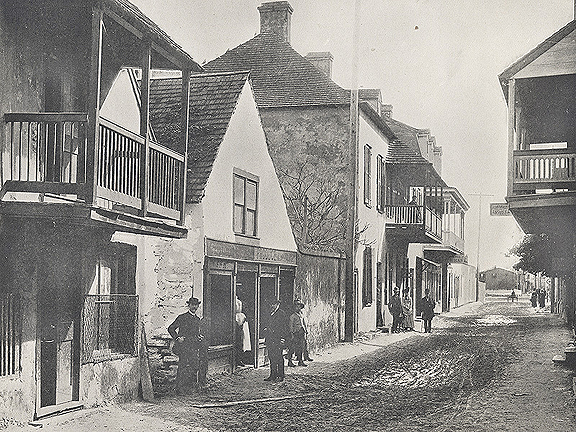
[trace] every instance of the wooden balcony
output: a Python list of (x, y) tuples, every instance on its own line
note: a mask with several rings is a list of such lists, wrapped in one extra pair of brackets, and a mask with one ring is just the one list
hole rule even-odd
[(443, 231), (442, 236), (442, 244), (461, 253), (465, 252), (464, 251), (464, 240), (459, 236), (455, 233), (451, 231)]
[(576, 152), (571, 149), (547, 149), (545, 150), (517, 150), (513, 152), (513, 176), (512, 180), (514, 193), (525, 193), (539, 189), (576, 189)]
[(386, 228), (387, 234), (394, 236), (401, 237), (409, 243), (442, 243), (442, 221), (441, 216), (426, 206), (410, 205), (389, 205), (385, 206), (386, 222)]
[[(5, 113), (6, 130), (5, 134), (7, 147), (0, 155), (2, 197), (12, 191), (13, 200), (26, 193), (34, 193), (51, 196), (57, 196), (70, 201), (83, 202), (89, 192), (95, 197), (95, 206), (108, 210), (175, 221), (182, 221), (184, 193), (184, 156), (158, 144), (145, 139), (103, 118), (99, 118), (99, 131), (95, 163), (96, 167), (88, 166), (88, 148), (87, 131), (88, 119), (86, 113)], [(94, 184), (87, 184), (88, 170), (94, 170)]]

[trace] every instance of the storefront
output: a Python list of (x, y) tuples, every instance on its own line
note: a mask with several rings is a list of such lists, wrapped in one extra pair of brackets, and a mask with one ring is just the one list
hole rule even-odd
[[(283, 310), (288, 312), (293, 302), (296, 261), (296, 252), (286, 251), (214, 240), (206, 239), (205, 249), (206, 255), (204, 266), (204, 313), (209, 333), (209, 360), (211, 369), (225, 368), (230, 365), (235, 365), (240, 362), (258, 367), (266, 363), (264, 339), (269, 307), (274, 300), (281, 300)], [(236, 346), (238, 342), (237, 334), (242, 328), (236, 325), (236, 315), (239, 304), (247, 320), (250, 339), (250, 350), (245, 352)]]

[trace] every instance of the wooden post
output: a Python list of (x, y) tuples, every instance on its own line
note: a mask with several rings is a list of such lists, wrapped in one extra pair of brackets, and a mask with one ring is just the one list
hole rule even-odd
[(191, 71), (188, 69), (182, 69), (182, 76), (181, 101), (181, 128), (182, 150), (184, 154), (184, 161), (183, 172), (181, 176), (180, 188), (181, 196), (181, 214), (179, 224), (183, 226), (185, 222), (186, 206), (186, 199), (187, 193), (186, 189), (187, 185), (187, 162), (189, 147), (189, 110), (190, 88), (190, 77)]
[(150, 150), (148, 133), (149, 119), (150, 74), (151, 60), (151, 41), (144, 39), (142, 42), (143, 53), (142, 51), (142, 69), (141, 92), (140, 127), (140, 134), (144, 139), (144, 150), (140, 160), (140, 171), (141, 175), (140, 180), (141, 213), (143, 217), (147, 216), (148, 203), (150, 183)]
[(88, 112), (87, 138), (86, 161), (86, 178), (84, 196), (85, 202), (90, 205), (94, 205), (96, 198), (96, 189), (98, 178), (99, 152), (99, 120), (102, 55), (103, 25), (103, 11), (96, 6), (92, 13), (92, 34), (89, 89), (87, 108)]
[(350, 179), (352, 186), (349, 190), (347, 218), (346, 241), (346, 257), (345, 311), (344, 340), (350, 342), (354, 340), (356, 317), (356, 297), (355, 274), (356, 228), (357, 206), (358, 174), (359, 165), (358, 158), (358, 123), (359, 119), (358, 98), (358, 90), (352, 90), (350, 104), (349, 143)]
[(513, 196), (514, 169), (513, 153), (515, 148), (515, 79), (510, 79), (508, 83), (508, 162), (507, 166), (508, 170), (507, 196)]

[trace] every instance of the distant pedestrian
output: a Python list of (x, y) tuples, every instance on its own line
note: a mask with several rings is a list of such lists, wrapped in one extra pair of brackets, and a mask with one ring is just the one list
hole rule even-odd
[(280, 301), (276, 300), (270, 305), (270, 313), (268, 319), (268, 323), (264, 330), (265, 334), (265, 339), (270, 365), (270, 376), (265, 379), (265, 381), (283, 381), (285, 376), (283, 350), (286, 341), (288, 330), (288, 324), (286, 315), (280, 307)]
[(510, 295), (510, 298), (513, 303), (516, 299), (517, 301), (517, 296), (514, 289), (513, 289)]
[(546, 291), (542, 289), (540, 289), (538, 295), (538, 300), (539, 306), (542, 310), (543, 309), (545, 308), (546, 296)]
[(425, 296), (421, 300), (421, 304), (422, 318), (424, 326), (424, 331), (427, 333), (431, 333), (431, 328), (432, 320), (434, 316), (434, 311), (436, 303), (430, 296), (430, 290), (426, 288), (425, 292)]
[(414, 326), (413, 308), (412, 299), (408, 290), (407, 289), (402, 299), (403, 329), (409, 331), (413, 330)]
[(393, 320), (391, 332), (395, 333), (399, 332), (399, 328), (402, 318), (402, 305), (399, 293), (399, 290), (396, 286), (393, 290), (393, 295), (390, 299), (388, 306), (390, 313), (392, 314)]
[(187, 388), (200, 386), (202, 389), (206, 384), (207, 362), (207, 348), (203, 328), (203, 320), (196, 313), (201, 302), (197, 297), (192, 297), (187, 301), (188, 311), (178, 316), (168, 328), (168, 331), (174, 341), (173, 352), (179, 357), (176, 381), (176, 390), (180, 393), (186, 391)]
[(538, 294), (536, 290), (533, 290), (530, 298), (531, 304), (533, 308), (536, 308), (538, 304)]
[[(305, 330), (303, 345), (303, 360), (309, 362), (313, 361), (309, 354), (307, 338), (308, 338), (308, 329), (303, 313), (304, 304), (300, 300), (296, 299), (293, 304), (293, 311), (300, 311), (300, 319)], [(297, 365), (293, 363), (293, 357), (295, 353), (295, 348), (293, 342), (293, 338), (291, 337), (288, 342), (288, 351), (286, 357), (289, 367), (294, 367)]]

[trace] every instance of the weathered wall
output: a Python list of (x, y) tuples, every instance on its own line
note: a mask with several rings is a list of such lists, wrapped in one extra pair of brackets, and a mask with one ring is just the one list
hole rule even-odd
[[(307, 244), (341, 250), (345, 250), (346, 210), (347, 197), (350, 185), (349, 126), (349, 110), (347, 106), (330, 106), (326, 107), (260, 109), (260, 114), (270, 154), (283, 191), (287, 209), (293, 232), (298, 244)], [(309, 210), (306, 218), (304, 218), (304, 198), (307, 193), (309, 209), (327, 197), (325, 204), (320, 206), (316, 211)], [(307, 232), (307, 238), (303, 239), (303, 232)]]
[(337, 254), (315, 252), (299, 253), (298, 257), (294, 295), (302, 300), (305, 305), (303, 312), (308, 326), (308, 344), (311, 351), (336, 343), (343, 339), (344, 303), (344, 282), (345, 260)]
[(21, 369), (20, 373), (0, 378), (0, 417), (13, 418), (22, 421), (30, 420), (34, 414), (36, 394), (35, 373), (37, 310), (37, 283), (33, 252), (29, 247), (29, 242), (33, 240), (29, 235), (30, 230), (25, 224), (10, 222), (0, 216), (0, 247), (2, 259), (2, 265), (0, 269), (0, 289), (19, 293), (20, 297), (22, 322), (21, 351)]
[[(466, 264), (453, 263), (449, 265), (449, 271), (452, 278), (459, 277), (459, 289), (456, 298), (455, 293), (452, 293), (451, 306), (456, 307), (472, 302), (476, 302), (476, 267)], [(483, 296), (479, 296), (479, 300), (483, 302)]]
[(85, 364), (81, 366), (80, 374), (81, 390), (81, 399), (85, 407), (95, 406), (111, 402), (122, 402), (138, 398), (138, 388), (140, 380), (139, 357), (125, 357), (121, 359), (105, 361)]

